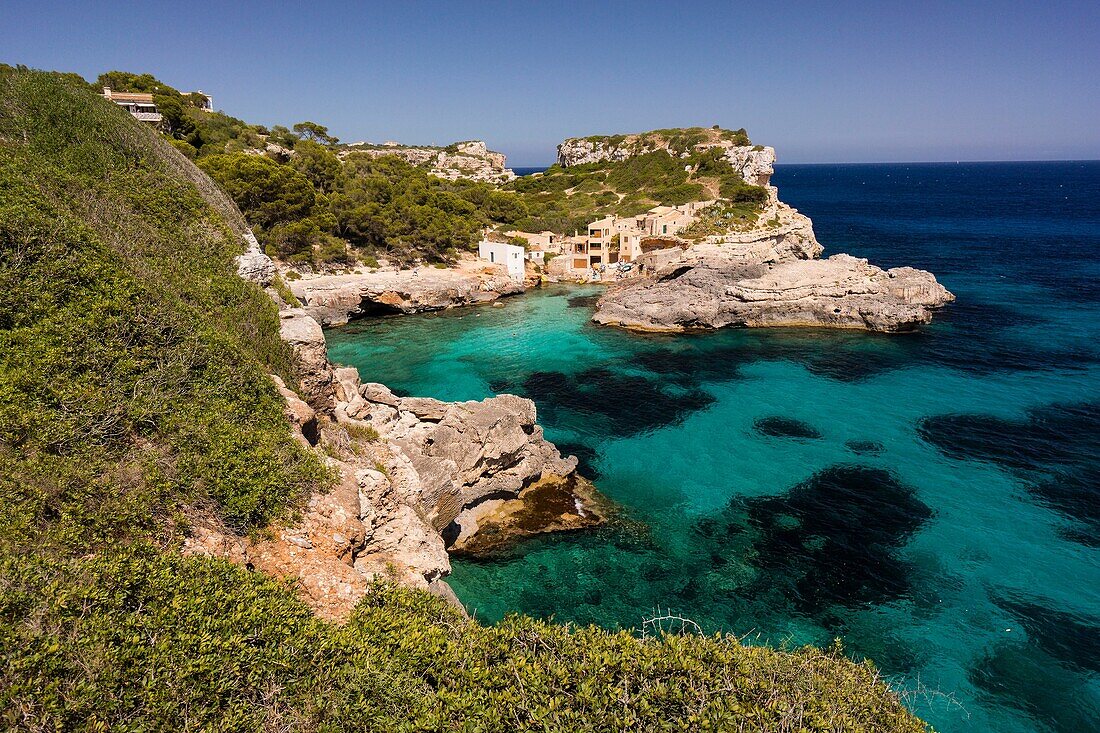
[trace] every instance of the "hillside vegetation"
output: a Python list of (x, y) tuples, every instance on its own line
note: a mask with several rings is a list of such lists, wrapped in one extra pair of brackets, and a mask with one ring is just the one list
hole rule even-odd
[[(549, 169), (545, 174), (520, 178), (502, 189), (485, 182), (441, 180), (395, 156), (373, 157), (354, 150), (381, 149), (385, 146), (344, 146), (321, 125), (307, 121), (288, 127), (251, 125), (222, 113), (200, 110), (192, 98), (147, 74), (137, 75), (114, 71), (100, 76), (93, 88), (109, 86), (119, 91), (151, 91), (165, 117), (163, 132), (182, 153), (195, 160), (235, 201), (269, 254), (296, 267), (313, 268), (376, 263), (379, 256), (406, 263), (418, 259), (442, 263), (475, 248), (485, 228), (545, 230), (566, 234), (584, 230), (590, 221), (608, 215), (633, 216), (657, 205), (675, 205), (718, 197), (731, 200), (726, 209), (742, 226), (752, 221), (766, 196), (764, 189), (746, 184), (716, 150), (697, 151), (694, 146), (711, 143), (750, 144), (746, 131), (715, 128), (679, 128), (636, 134), (584, 138), (630, 151), (628, 160)], [(457, 150), (458, 143), (440, 150)]]
[(716, 125), (710, 128), (698, 127), (657, 129), (641, 133), (587, 136), (582, 140), (603, 145), (609, 148), (620, 148), (637, 155), (659, 149), (666, 149), (676, 156), (693, 152), (697, 145), (726, 143), (739, 146), (747, 146), (752, 144), (745, 128), (730, 130), (721, 128)]
[(643, 152), (618, 162), (604, 161), (564, 167), (555, 164), (542, 174), (517, 179), (508, 188), (521, 194), (529, 214), (517, 222), (517, 226), (529, 231), (549, 230), (566, 233), (586, 230), (588, 222), (609, 215), (625, 217), (639, 215), (658, 205), (679, 205), (694, 201), (723, 198), (744, 215), (753, 216), (767, 200), (767, 191), (763, 187), (748, 185), (717, 148), (691, 153), (685, 158), (677, 157), (662, 148), (649, 152)]
[(514, 617), (494, 627), (482, 627), (431, 595), (378, 584), (343, 627), (320, 621), (299, 600), (293, 586), (218, 560), (181, 557), (176, 550), (191, 510), (216, 513), (242, 532), (256, 530), (332, 480), (312, 453), (292, 440), (268, 372), (287, 375), (288, 352), (278, 338), (275, 307), (262, 291), (234, 275), (232, 257), (243, 249), (241, 216), (206, 176), (158, 135), (78, 82), (58, 75), (0, 67), (0, 658), (0, 718), (7, 729), (32, 731), (267, 730), (324, 731), (563, 730), (923, 731), (868, 663), (852, 663), (836, 650), (779, 651), (743, 645), (730, 636), (665, 636), (655, 639)]

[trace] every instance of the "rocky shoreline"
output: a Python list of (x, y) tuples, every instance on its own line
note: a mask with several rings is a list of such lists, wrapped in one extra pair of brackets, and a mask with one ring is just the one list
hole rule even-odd
[(676, 332), (734, 327), (816, 327), (858, 329), (881, 332), (904, 332), (931, 321), (933, 310), (956, 299), (930, 272), (904, 266), (884, 271), (865, 260), (842, 253), (820, 260), (824, 248), (817, 242), (810, 219), (778, 200), (776, 189), (770, 188), (771, 200), (758, 225), (748, 231), (708, 237), (698, 244), (689, 242), (644, 254), (638, 261), (647, 275), (613, 284), (599, 300), (592, 320), (599, 324), (646, 332)]
[[(450, 573), (449, 551), (473, 554), (499, 549), (517, 538), (545, 532), (574, 530), (601, 524), (609, 514), (606, 502), (576, 473), (577, 458), (564, 456), (542, 435), (533, 401), (508, 394), (477, 401), (450, 403), (429, 398), (397, 396), (383, 384), (362, 382), (355, 368), (337, 368), (329, 362), (323, 330), (308, 308), (280, 308), (280, 335), (293, 349), (294, 367), (301, 394), (290, 389), (277, 377), (272, 377), (286, 402), (286, 416), (299, 442), (322, 453), (337, 478), (331, 490), (309, 497), (295, 520), (254, 537), (239, 536), (212, 516), (196, 511), (184, 551), (225, 557), (253, 568), (296, 581), (304, 597), (319, 615), (336, 621), (345, 618), (376, 577), (386, 577), (442, 595), (461, 606), (443, 579)], [(267, 286), (275, 270), (258, 260), (265, 256), (251, 249), (238, 260), (240, 274)], [(447, 301), (450, 294), (431, 296), (426, 288), (414, 307)]]
[(443, 269), (427, 266), (410, 269), (308, 277), (290, 282), (290, 290), (302, 304), (307, 314), (324, 327), (343, 325), (353, 318), (366, 315), (406, 314), (445, 309), (458, 306), (491, 303), (499, 298), (524, 292), (524, 285), (511, 279), (501, 267), (465, 258), (453, 268)]
[[(486, 303), (524, 291), (524, 284), (510, 279), (501, 267), (466, 257), (454, 267), (307, 276), (289, 284), (301, 307), (290, 307), (270, 287), (268, 291), (280, 306), (280, 334), (293, 351), (299, 395), (273, 376), (286, 401), (286, 415), (300, 442), (321, 452), (338, 479), (330, 491), (310, 497), (296, 520), (260, 537), (240, 537), (208, 516), (197, 515), (185, 550), (223, 556), (298, 582), (307, 601), (325, 618), (343, 619), (367, 591), (372, 578), (383, 576), (435, 592), (460, 605), (443, 579), (450, 573), (450, 553), (477, 555), (498, 551), (514, 540), (539, 533), (585, 529), (606, 521), (612, 509), (576, 471), (577, 458), (564, 456), (543, 436), (533, 401), (512, 395), (458, 403), (396, 395), (382, 383), (362, 382), (356, 369), (335, 367), (329, 362), (323, 327), (341, 325), (358, 316), (413, 313)], [(819, 326), (889, 332), (905, 331), (930, 321), (933, 309), (955, 299), (930, 273), (906, 267), (885, 270), (843, 253), (824, 259), (809, 219), (778, 200), (776, 188), (769, 187), (769, 199), (755, 226), (694, 241), (667, 236), (664, 248), (643, 253), (636, 262), (643, 275), (612, 283), (597, 302), (593, 322), (640, 331), (681, 331), (730, 327)], [(248, 236), (248, 249), (237, 261), (240, 275), (268, 287), (278, 274), (274, 264)], [(773, 152), (749, 148), (746, 159), (760, 183), (766, 184)], [(584, 149), (583, 156), (612, 154)]]

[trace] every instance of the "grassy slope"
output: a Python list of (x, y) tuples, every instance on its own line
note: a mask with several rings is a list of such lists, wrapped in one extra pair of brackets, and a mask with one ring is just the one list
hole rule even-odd
[(285, 370), (287, 353), (277, 338), (276, 315), (263, 293), (232, 275), (231, 256), (240, 249), (240, 217), (192, 166), (153, 133), (90, 92), (47, 73), (0, 71), (0, 658), (0, 718), (8, 728), (31, 730), (529, 730), (709, 729), (918, 731), (921, 727), (866, 665), (812, 649), (788, 653), (743, 646), (730, 637), (672, 637), (659, 641), (517, 619), (489, 629), (463, 618), (436, 598), (379, 585), (345, 627), (333, 627), (312, 616), (288, 585), (220, 561), (181, 558), (173, 552), (174, 513), (187, 504), (206, 503), (243, 528), (261, 525), (321, 480), (317, 462), (290, 440), (279, 401), (264, 372)]

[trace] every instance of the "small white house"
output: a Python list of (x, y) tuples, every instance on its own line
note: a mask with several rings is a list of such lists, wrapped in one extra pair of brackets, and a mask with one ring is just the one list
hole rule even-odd
[(515, 280), (520, 281), (524, 280), (525, 252), (523, 247), (511, 244), (482, 240), (478, 246), (478, 257), (493, 263), (505, 265), (509, 276)]

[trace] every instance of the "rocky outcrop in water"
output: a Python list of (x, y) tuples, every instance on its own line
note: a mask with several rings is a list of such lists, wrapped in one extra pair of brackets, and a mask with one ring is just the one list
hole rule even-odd
[(290, 284), (292, 292), (301, 301), (306, 312), (324, 326), (342, 325), (355, 317), (364, 315), (407, 314), (492, 302), (503, 296), (522, 293), (525, 286), (509, 277), (502, 266), (465, 259), (453, 268), (420, 267), (408, 270), (339, 275), (329, 275), (297, 280)]
[(706, 257), (690, 263), (673, 263), (656, 272), (654, 276), (610, 288), (597, 305), (594, 322), (643, 331), (677, 331), (738, 326), (813, 326), (862, 329), (886, 332), (906, 331), (932, 320), (932, 309), (955, 299), (929, 272), (906, 267), (883, 270), (862, 259), (843, 254), (820, 260), (790, 260), (772, 264), (753, 264)]
[(339, 154), (360, 153), (374, 157), (397, 156), (416, 166), (428, 169), (432, 175), (449, 180), (466, 179), (502, 184), (514, 180), (516, 176), (513, 170), (506, 167), (506, 155), (489, 150), (483, 141), (475, 140), (456, 143), (446, 147), (422, 146), (407, 146), (396, 143), (386, 143), (380, 146), (363, 143), (351, 143)]
[(466, 521), (469, 512), (488, 499), (518, 499), (531, 485), (548, 478), (564, 479), (573, 475), (577, 465), (576, 457), (563, 458), (544, 437), (541, 426), (537, 425), (534, 402), (511, 395), (501, 395), (480, 401), (450, 403), (428, 398), (397, 397), (383, 385), (375, 383), (360, 384), (356, 369), (336, 369), (337, 421), (360, 429), (371, 428), (403, 456), (402, 470), (415, 474), (416, 495), (425, 520), (434, 531), (453, 539), (470, 532)]

